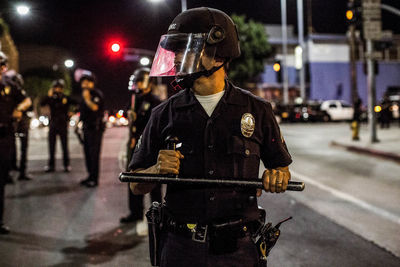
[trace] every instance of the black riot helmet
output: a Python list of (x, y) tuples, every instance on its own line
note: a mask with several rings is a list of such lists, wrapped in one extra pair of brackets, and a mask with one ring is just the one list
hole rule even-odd
[(18, 73), (14, 70), (7, 70), (9, 71), (5, 72), (5, 76), (13, 82), (19, 89), (23, 89), (24, 84), (24, 80), (21, 74)]
[(191, 87), (195, 80), (202, 76), (209, 77), (222, 66), (216, 67), (206, 67), (207, 63), (217, 59), (226, 63), (232, 59), (240, 56), (240, 48), (238, 34), (235, 24), (229, 16), (220, 10), (204, 7), (187, 10), (181, 13), (174, 19), (170, 25), (167, 33), (161, 37), (158, 49), (151, 69), (150, 76), (175, 76), (178, 83), (181, 87)]
[(87, 72), (83, 73), (79, 80), (79, 84), (82, 84), (82, 81), (87, 80), (93, 82), (94, 84), (96, 80), (94, 74), (90, 72)]
[(137, 85), (138, 82), (143, 82), (143, 87), (146, 88), (148, 87), (150, 81), (149, 72), (150, 74), (150, 69), (148, 68), (143, 67), (143, 68), (136, 69), (132, 75), (130, 77), (128, 86), (128, 90), (133, 91), (135, 92), (133, 93), (139, 93), (140, 89)]
[(58, 80), (54, 80), (52, 83), (51, 87), (53, 88), (57, 87), (64, 88), (65, 86), (65, 81), (62, 79), (56, 79)]

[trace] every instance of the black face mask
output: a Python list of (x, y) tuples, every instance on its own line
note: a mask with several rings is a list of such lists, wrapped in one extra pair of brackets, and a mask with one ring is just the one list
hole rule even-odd
[(220, 66), (211, 68), (210, 70), (206, 70), (182, 76), (176, 76), (176, 77), (171, 83), (174, 89), (179, 90), (179, 89), (192, 88), (195, 81), (196, 80), (202, 76), (209, 77), (214, 73), (224, 66), (227, 63), (225, 63)]

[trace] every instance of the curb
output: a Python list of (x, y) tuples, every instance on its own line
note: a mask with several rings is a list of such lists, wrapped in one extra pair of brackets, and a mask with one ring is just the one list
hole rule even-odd
[(388, 152), (362, 147), (353, 145), (349, 145), (334, 141), (331, 141), (330, 145), (333, 146), (344, 148), (349, 151), (365, 154), (374, 156), (395, 161), (395, 162), (400, 163), (400, 155), (395, 153)]

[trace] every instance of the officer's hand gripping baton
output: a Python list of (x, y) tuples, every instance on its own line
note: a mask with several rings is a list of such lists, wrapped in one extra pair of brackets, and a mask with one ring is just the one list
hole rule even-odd
[[(233, 187), (252, 188), (256, 188), (263, 189), (264, 187), (261, 179), (258, 178), (254, 179), (248, 179), (228, 178), (220, 179), (198, 178), (178, 178), (174, 176), (155, 174), (137, 173), (125, 172), (121, 172), (118, 179), (122, 182), (145, 183), (170, 184), (184, 185), (199, 186), (222, 187)], [(289, 181), (288, 185), (286, 190), (291, 191), (303, 191), (306, 185), (302, 182), (294, 181)]]

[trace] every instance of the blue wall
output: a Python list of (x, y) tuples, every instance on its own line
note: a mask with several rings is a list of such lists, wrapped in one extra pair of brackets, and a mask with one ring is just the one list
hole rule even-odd
[[(310, 99), (317, 100), (342, 99), (351, 102), (350, 73), (350, 67), (348, 63), (338, 63), (328, 62), (326, 63), (310, 63), (310, 73), (311, 77), (310, 92)], [(378, 102), (380, 102), (388, 86), (400, 86), (400, 63), (395, 63), (381, 62), (379, 65), (379, 73), (376, 77), (376, 98)], [(363, 71), (363, 62), (357, 62), (357, 80), (358, 92), (365, 106), (367, 103), (367, 77)]]
[[(342, 99), (351, 102), (350, 73), (350, 68), (349, 63), (321, 62), (316, 63), (310, 63), (310, 92), (309, 99), (316, 100)], [(381, 62), (379, 65), (379, 73), (376, 77), (376, 96), (377, 102), (380, 102), (388, 86), (400, 86), (400, 63)], [(358, 92), (365, 106), (367, 103), (367, 77), (363, 71), (363, 62), (357, 62), (357, 78)], [(271, 65), (266, 65), (264, 73), (262, 75), (262, 82), (269, 83), (277, 83), (276, 74)], [(296, 70), (293, 66), (288, 68), (289, 78), (289, 85), (298, 84)]]

